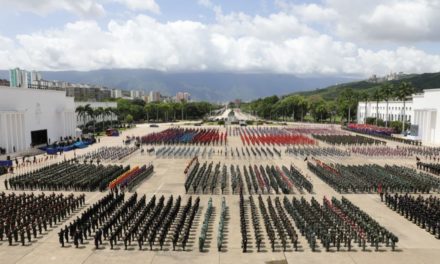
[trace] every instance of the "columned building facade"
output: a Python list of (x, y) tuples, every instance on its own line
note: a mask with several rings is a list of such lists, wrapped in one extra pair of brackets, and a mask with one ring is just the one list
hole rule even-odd
[(393, 121), (400, 121), (405, 120), (410, 123), (412, 122), (414, 115), (413, 105), (413, 101), (405, 101), (405, 108), (403, 101), (389, 101), (387, 110), (387, 104), (385, 101), (381, 101), (377, 104), (378, 103), (373, 101), (365, 102), (359, 102), (357, 110), (357, 117), (358, 123), (365, 124), (366, 118), (375, 118), (377, 114), (379, 119), (390, 122)]
[(388, 112), (386, 108), (386, 102), (379, 102), (378, 106), (376, 106), (376, 102), (359, 102), (357, 110), (357, 118), (359, 124), (364, 124), (367, 117), (376, 117), (377, 114), (380, 119), (385, 120), (392, 121), (396, 120), (400, 121), (405, 120), (411, 124), (411, 132), (409, 137), (413, 139), (421, 140), (424, 145), (431, 146), (440, 146), (440, 89), (426, 89), (422, 93), (413, 95), (411, 100), (405, 102), (405, 109), (402, 101), (390, 101), (388, 105)]
[(27, 150), (33, 146), (44, 145), (47, 143), (52, 143), (66, 137), (74, 137), (76, 134), (76, 125), (75, 106), (73, 97), (66, 97), (65, 92), (48, 90), (0, 87), (0, 148), (5, 149), (7, 154)]
[(428, 145), (440, 145), (440, 89), (430, 89), (425, 91), (421, 94), (417, 94), (413, 96), (414, 108), (414, 120), (413, 124), (414, 136), (422, 141), (423, 144)]

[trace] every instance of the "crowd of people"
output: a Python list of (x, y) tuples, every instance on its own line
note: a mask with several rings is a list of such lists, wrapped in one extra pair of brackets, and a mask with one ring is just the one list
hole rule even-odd
[(421, 146), (422, 141), (405, 138), (392, 136), (395, 132), (393, 128), (388, 128), (380, 127), (372, 125), (364, 124), (356, 124), (352, 123), (347, 126), (347, 127), (342, 129), (344, 129), (353, 132), (370, 136), (375, 137), (386, 140), (394, 141), (405, 144), (417, 146)]
[(429, 172), (436, 175), (440, 175), (440, 163), (431, 163), (421, 162), (417, 162), (416, 164), (418, 169)]
[(332, 166), (318, 160), (312, 162), (308, 161), (308, 168), (321, 179), (334, 189), (340, 193), (377, 193), (380, 188), (384, 192), (396, 192), (427, 193), (440, 190), (440, 178), (435, 177), (403, 166), (390, 165), (380, 166), (376, 164), (362, 165), (347, 165), (337, 164)]
[(433, 235), (438, 239), (440, 239), (440, 199), (434, 196), (424, 197), (420, 195), (416, 197), (416, 196), (405, 194), (404, 195), (395, 193), (394, 195), (386, 193), (385, 198), (385, 204), (389, 207), (409, 220), (416, 224), (420, 227)]
[(155, 195), (147, 202), (146, 196), (138, 197), (137, 192), (127, 198), (125, 193), (120, 193), (116, 192), (111, 192), (88, 208), (78, 218), (61, 229), (59, 233), (59, 241), (62, 247), (67, 243), (73, 243), (77, 249), (82, 245), (86, 244), (84, 240), (94, 240), (95, 248), (99, 249), (104, 245), (103, 241), (110, 245), (110, 249), (115, 249), (121, 241), (125, 250), (132, 248), (132, 243), (135, 242), (140, 251), (143, 249), (144, 243), (148, 243), (150, 251), (158, 247), (162, 251), (169, 237), (171, 238), (174, 251), (179, 244), (184, 251), (187, 244), (194, 219), (199, 207), (200, 200), (198, 197), (193, 204), (192, 197), (189, 197), (186, 205), (182, 205), (181, 197), (174, 199), (172, 195), (167, 198), (163, 196), (157, 199)]
[(377, 251), (382, 243), (387, 247), (391, 247), (394, 251), (398, 239), (394, 234), (379, 224), (366, 213), (361, 210), (347, 199), (343, 197), (339, 200), (333, 197), (330, 201), (324, 197), (322, 206), (313, 196), (309, 203), (303, 196), (299, 199), (294, 196), (291, 200), (285, 196), (283, 202), (287, 212), (294, 220), (301, 233), (306, 239), (312, 251), (316, 251), (319, 246), (317, 241), (320, 240), (322, 246), (327, 252), (334, 248), (339, 251), (341, 247), (345, 247), (348, 251), (352, 251), (353, 243), (357, 243), (358, 247), (365, 251), (368, 243)]
[(341, 158), (344, 157), (349, 157), (350, 155), (350, 151), (346, 150), (342, 150), (336, 147), (330, 147), (308, 146), (302, 146), (300, 147), (295, 146), (291, 147), (287, 147), (285, 151), (288, 155), (298, 157), (304, 157), (313, 156), (320, 157), (318, 156), (335, 157)]
[(10, 246), (14, 245), (18, 243), (23, 246), (28, 245), (43, 235), (43, 231), (47, 231), (64, 221), (72, 214), (85, 205), (85, 194), (75, 196), (72, 194), (66, 196), (62, 194), (46, 194), (42, 193), (38, 194), (30, 193), (17, 194), (13, 193), (5, 194), (4, 192), (0, 194), (0, 240), (6, 238)]
[(207, 145), (214, 145), (219, 146), (227, 144), (227, 132), (220, 132), (220, 130), (216, 128), (203, 129), (189, 128), (169, 128), (163, 131), (152, 133), (145, 136), (141, 137), (141, 143), (149, 145), (166, 144), (182, 144)]
[(273, 146), (298, 145), (312, 145), (316, 144), (316, 141), (302, 134), (294, 134), (282, 129), (274, 127), (264, 127), (262, 128), (241, 128), (239, 132), (240, 138), (243, 145), (252, 146), (268, 146), (266, 145)]
[(55, 191), (59, 190), (92, 191), (99, 189), (101, 191), (105, 190), (110, 182), (129, 169), (129, 166), (125, 167), (118, 165), (109, 165), (107, 166), (91, 164), (80, 164), (73, 160), (69, 160), (54, 164), (29, 172), (11, 177), (9, 179), (5, 179), (5, 185), (7, 190), (9, 184), (10, 188), (14, 190), (48, 190)]
[(114, 146), (110, 147), (104, 146), (106, 147), (101, 147), (93, 151), (91, 151), (83, 155), (78, 156), (77, 159), (82, 160), (96, 160), (98, 164), (99, 162), (97, 161), (114, 161), (112, 162), (119, 161), (127, 157), (138, 150), (138, 148), (134, 146), (130, 147), (126, 147)]
[(384, 141), (371, 138), (358, 135), (323, 135), (313, 134), (312, 137), (318, 140), (323, 141), (329, 144), (334, 145), (342, 146), (357, 145), (376, 145), (374, 146), (382, 145), (386, 145), (386, 142)]
[(265, 168), (263, 165), (257, 166), (257, 164), (247, 166), (243, 165), (242, 171), (238, 165), (230, 165), (230, 169), (225, 165), (221, 165), (221, 161), (217, 163), (205, 161), (202, 165), (197, 159), (187, 167), (186, 172), (185, 189), (187, 193), (210, 194), (224, 193), (229, 190), (229, 181), (231, 184), (232, 193), (237, 194), (239, 189), (247, 190), (248, 194), (284, 194), (305, 193), (303, 192), (313, 193), (313, 185), (309, 179), (303, 175), (303, 173), (295, 167), (291, 165), (290, 169), (285, 166), (266, 165)]
[(201, 231), (198, 239), (199, 243), (199, 252), (204, 252), (205, 242), (206, 242), (209, 225), (212, 220), (213, 207), (212, 202), (212, 198), (210, 198), (208, 202), (207, 209), (206, 209), (202, 224)]

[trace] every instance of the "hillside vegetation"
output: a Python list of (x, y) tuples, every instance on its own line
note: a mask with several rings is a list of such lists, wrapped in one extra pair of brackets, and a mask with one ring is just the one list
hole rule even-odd
[[(359, 92), (364, 91), (371, 93), (382, 85), (379, 83), (372, 83), (365, 81), (359, 81), (355, 82), (351, 82), (327, 87), (322, 89), (317, 89), (312, 91), (296, 92), (291, 94), (301, 95), (307, 97), (315, 96), (319, 96), (326, 100), (333, 100), (337, 98), (346, 88), (351, 88), (355, 91)], [(440, 88), (440, 72), (438, 73), (432, 73), (416, 74), (406, 75), (403, 79), (389, 82), (394, 85), (398, 85), (402, 81), (410, 82), (415, 88), (416, 92), (420, 92), (424, 89)]]

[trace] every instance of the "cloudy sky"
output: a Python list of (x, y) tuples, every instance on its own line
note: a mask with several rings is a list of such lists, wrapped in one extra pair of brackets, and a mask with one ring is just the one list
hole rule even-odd
[(418, 73), (440, 71), (440, 0), (324, 0), (318, 1), (256, 0), (39, 0), (0, 0), (2, 11), (0, 18), (0, 70), (15, 67), (42, 70), (89, 70), (107, 68), (146, 68), (167, 71), (227, 71), (284, 73), (299, 75), (355, 76), (365, 77), (374, 73), (381, 75), (391, 72)]

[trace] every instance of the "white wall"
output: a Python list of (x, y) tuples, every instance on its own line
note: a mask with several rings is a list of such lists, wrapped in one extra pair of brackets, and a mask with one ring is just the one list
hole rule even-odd
[[(378, 115), (379, 119), (386, 121), (391, 121), (402, 120), (404, 114), (408, 122), (412, 122), (414, 116), (413, 101), (405, 101), (405, 115), (403, 110), (403, 101), (388, 101), (388, 117), (387, 115), (386, 106), (386, 102), (382, 101), (384, 102), (379, 102), (378, 107)], [(376, 102), (367, 102), (367, 111), (365, 115), (365, 102), (359, 102), (357, 112), (357, 117), (358, 123), (365, 124), (365, 117), (376, 117)]]
[(415, 124), (419, 126), (419, 137), (424, 145), (440, 145), (440, 89), (431, 89), (429, 90), (424, 90), (424, 93), (413, 96), (415, 115), (414, 125)]
[(58, 141), (60, 137), (75, 136), (76, 123), (74, 98), (66, 97), (65, 92), (61, 91), (0, 87), (0, 146), (7, 149), (8, 153), (12, 152), (14, 145), (17, 152), (28, 149), (31, 143), (31, 131), (46, 129), (50, 142)]
[[(430, 89), (425, 91), (421, 94), (416, 94), (412, 96), (412, 101), (407, 101), (405, 113), (407, 120), (413, 125), (418, 125), (418, 136), (413, 135), (415, 139), (420, 139), (424, 145), (440, 145), (440, 89)], [(358, 123), (365, 123), (365, 117), (376, 117), (376, 102), (368, 102), (367, 107), (367, 111), (365, 114), (365, 103), (361, 101), (358, 105)], [(403, 115), (403, 102), (399, 101), (389, 101), (388, 112), (390, 117), (389, 121), (397, 120), (401, 120)], [(379, 118), (386, 120), (386, 102), (379, 102)]]

